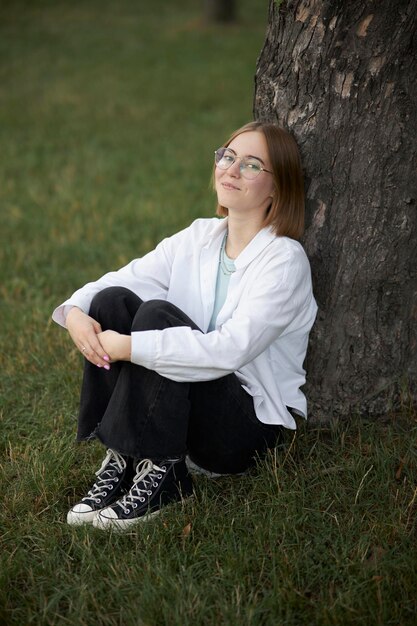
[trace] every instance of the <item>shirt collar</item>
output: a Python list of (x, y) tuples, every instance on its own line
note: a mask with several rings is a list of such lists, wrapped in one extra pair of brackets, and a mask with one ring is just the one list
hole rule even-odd
[(272, 230), (272, 228), (268, 226), (259, 231), (234, 261), (237, 270), (244, 268), (260, 254), (276, 237)]

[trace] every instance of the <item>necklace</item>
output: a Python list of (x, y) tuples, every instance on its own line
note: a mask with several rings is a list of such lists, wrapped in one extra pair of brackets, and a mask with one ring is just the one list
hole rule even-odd
[(226, 231), (221, 247), (220, 251), (219, 260), (219, 264), (223, 275), (228, 276), (232, 275), (236, 270), (233, 261), (226, 260), (225, 255), (226, 257), (225, 249), (227, 241), (227, 231)]

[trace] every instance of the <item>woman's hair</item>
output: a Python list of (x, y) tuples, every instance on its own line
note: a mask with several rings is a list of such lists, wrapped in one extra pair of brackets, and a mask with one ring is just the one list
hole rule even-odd
[[(294, 239), (298, 239), (302, 236), (304, 229), (304, 184), (299, 151), (295, 140), (288, 132), (274, 124), (255, 121), (249, 123), (235, 131), (224, 145), (224, 148), (228, 146), (234, 138), (243, 133), (254, 131), (263, 133), (266, 140), (275, 186), (275, 191), (265, 219), (264, 226), (272, 226), (276, 235), (287, 236)], [(224, 217), (228, 215), (228, 209), (218, 203), (216, 212), (218, 216)]]

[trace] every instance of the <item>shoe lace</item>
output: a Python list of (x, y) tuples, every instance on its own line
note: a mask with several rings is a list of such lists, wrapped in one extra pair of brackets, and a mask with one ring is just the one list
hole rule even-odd
[(96, 503), (100, 503), (100, 496), (105, 497), (108, 490), (111, 490), (115, 487), (113, 483), (117, 483), (119, 480), (119, 475), (126, 467), (126, 461), (120, 454), (113, 450), (109, 449), (99, 469), (95, 474), (98, 478), (98, 479), (88, 493), (82, 500), (86, 500), (90, 499), (95, 501)]
[(146, 500), (146, 496), (151, 497), (153, 492), (151, 488), (157, 488), (161, 479), (167, 470), (166, 466), (159, 467), (149, 459), (144, 459), (136, 466), (136, 474), (133, 480), (133, 485), (129, 492), (122, 497), (118, 502), (120, 506), (127, 515), (130, 512), (129, 505), (137, 509), (137, 501), (143, 504)]

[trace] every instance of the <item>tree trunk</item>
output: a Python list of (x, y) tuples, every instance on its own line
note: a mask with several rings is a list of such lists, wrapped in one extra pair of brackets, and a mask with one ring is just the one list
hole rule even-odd
[(210, 21), (221, 22), (231, 22), (235, 21), (236, 17), (236, 7), (235, 0), (204, 0), (204, 10), (206, 18)]
[(283, 0), (280, 6), (271, 0), (266, 41), (257, 65), (254, 113), (257, 119), (275, 121), (293, 133), (301, 149), (306, 178), (306, 230), (303, 243), (311, 262), (315, 292), (319, 307), (318, 319), (313, 330), (307, 362), (308, 382), (306, 390), (310, 401), (310, 414), (319, 420), (356, 414), (375, 416), (398, 410), (405, 404), (417, 405), (417, 308), (416, 111), (416, 0)]

